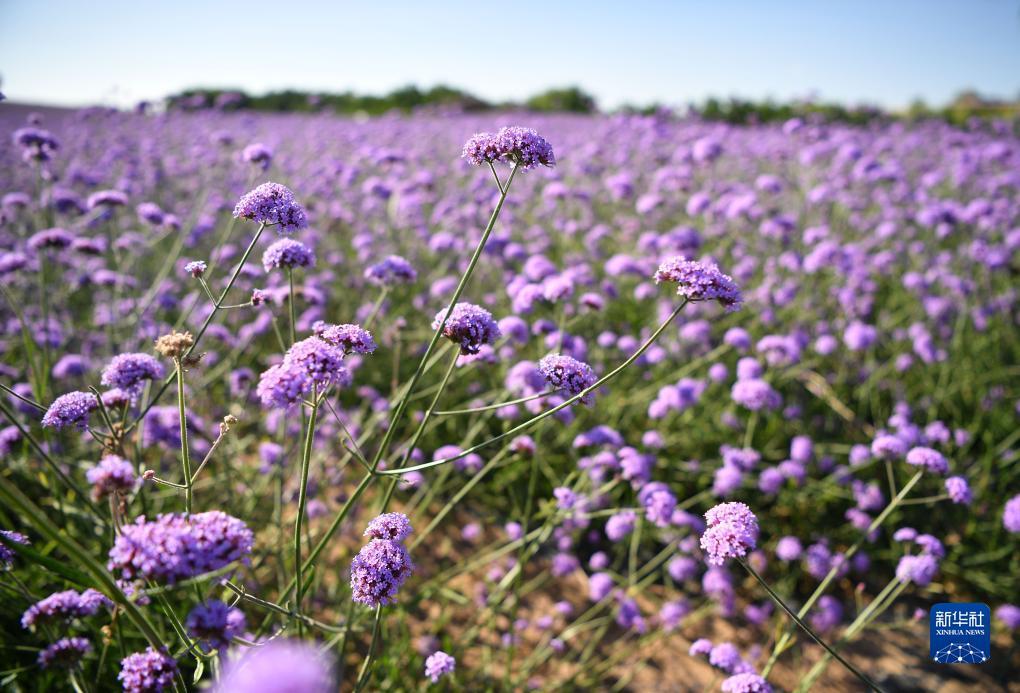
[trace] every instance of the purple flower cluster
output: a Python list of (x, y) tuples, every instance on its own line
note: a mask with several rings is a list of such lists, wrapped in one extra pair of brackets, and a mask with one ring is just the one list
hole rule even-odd
[(555, 157), (551, 145), (533, 129), (516, 126), (502, 127), (497, 133), (478, 133), (471, 137), (464, 145), (462, 157), (474, 165), (501, 162), (515, 164), (527, 171), (540, 165), (551, 167), (555, 165)]
[(723, 693), (773, 693), (773, 689), (766, 679), (759, 675), (752, 672), (743, 672), (729, 677), (722, 682), (720, 688)]
[(380, 515), (369, 522), (363, 535), (375, 539), (383, 539), (401, 542), (413, 533), (413, 529), (407, 516), (401, 513), (393, 512)]
[(273, 366), (262, 373), (256, 391), (264, 407), (287, 408), (298, 402), (315, 387), (322, 390), (332, 385), (349, 386), (353, 378), (343, 362), (345, 352), (342, 348), (319, 337), (314, 336), (295, 342), (286, 353), (283, 362)]
[(947, 460), (942, 454), (931, 448), (919, 446), (910, 449), (906, 455), (906, 462), (930, 472), (941, 475), (948, 473), (949, 467)]
[(707, 527), (701, 538), (700, 545), (707, 554), (707, 562), (713, 565), (723, 565), (727, 559), (742, 557), (756, 547), (759, 530), (757, 518), (746, 504), (736, 502), (728, 502), (717, 505), (705, 513)]
[(454, 673), (456, 662), (455, 658), (440, 650), (438, 650), (427, 657), (425, 664), (425, 676), (429, 678), (432, 683), (437, 683), (441, 677)]
[(59, 429), (70, 427), (74, 427), (80, 430), (86, 430), (89, 416), (100, 405), (95, 394), (78, 391), (74, 391), (61, 396), (54, 400), (42, 418), (42, 426)]
[[(587, 364), (567, 355), (561, 354), (550, 354), (541, 359), (538, 364), (538, 369), (549, 384), (555, 388), (564, 390), (572, 395), (580, 394), (592, 386), (597, 379), (591, 367)], [(580, 400), (587, 405), (593, 401), (593, 393), (589, 392)]]
[(194, 278), (198, 278), (204, 275), (207, 269), (207, 264), (203, 261), (191, 261), (184, 265), (184, 271), (189, 274)]
[(112, 606), (112, 602), (101, 593), (94, 589), (90, 588), (80, 593), (73, 590), (68, 590), (54, 593), (34, 604), (25, 611), (22, 617), (21, 622), (23, 628), (30, 629), (42, 624), (52, 623), (58, 621), (69, 621), (94, 615), (102, 608)]
[(376, 518), (370, 522), (364, 535), (375, 537), (358, 552), (351, 564), (351, 587), (353, 601), (373, 607), (393, 603), (400, 588), (414, 570), (414, 565), (402, 541), (413, 531), (406, 517), (397, 513), (390, 513)]
[(121, 670), (118, 677), (126, 693), (158, 693), (173, 688), (177, 667), (176, 661), (168, 654), (149, 647), (145, 651), (133, 653), (121, 660)]
[(743, 302), (742, 294), (731, 277), (722, 273), (714, 263), (689, 260), (683, 256), (677, 256), (663, 262), (655, 273), (654, 278), (657, 283), (665, 282), (677, 284), (677, 294), (691, 301), (703, 301), (718, 300), (728, 312), (738, 311)]
[(144, 353), (126, 353), (115, 356), (102, 372), (101, 382), (105, 387), (118, 388), (133, 398), (140, 394), (145, 385), (146, 381), (162, 378), (164, 374), (164, 367), (155, 357)]
[(227, 648), (232, 638), (243, 633), (246, 627), (246, 620), (244, 614), (237, 607), (231, 607), (219, 600), (214, 599), (195, 606), (188, 614), (185, 623), (189, 635), (201, 642), (205, 651), (220, 650)]
[(269, 246), (263, 254), (262, 263), (265, 271), (269, 272), (273, 269), (292, 269), (298, 267), (312, 267), (315, 263), (315, 256), (313, 250), (299, 241), (289, 238), (281, 238)]
[(371, 333), (356, 324), (328, 324), (320, 321), (313, 325), (313, 333), (321, 339), (328, 343), (341, 348), (344, 354), (371, 354), (378, 348)]
[(217, 570), (231, 563), (245, 558), (251, 551), (253, 544), (253, 534), (243, 522), (220, 511), (211, 511), (192, 515), (165, 514), (150, 522), (139, 516), (135, 523), (125, 525), (109, 553), (108, 569), (119, 573), (125, 580), (148, 579), (171, 583)]
[(11, 568), (16, 554), (7, 544), (12, 543), (27, 545), (30, 543), (28, 538), (23, 534), (9, 530), (0, 530), (0, 568), (6, 570)]
[(291, 190), (277, 183), (268, 182), (258, 186), (241, 197), (234, 209), (233, 214), (235, 218), (242, 218), (270, 226), (274, 225), (278, 226), (278, 231), (288, 233), (303, 229), (308, 225), (305, 211), (296, 201)]
[(403, 283), (404, 284), (413, 283), (417, 277), (417, 273), (413, 266), (403, 257), (395, 255), (390, 255), (380, 262), (369, 266), (364, 270), (364, 277), (375, 284), (388, 287)]
[(1003, 509), (1002, 522), (1005, 529), (1012, 533), (1020, 533), (1020, 493), (1007, 501)]
[(213, 689), (214, 693), (333, 693), (339, 688), (333, 680), (331, 660), (319, 651), (318, 647), (295, 640), (274, 639), (228, 660), (221, 677)]
[(97, 465), (87, 470), (86, 475), (87, 480), (92, 486), (92, 495), (97, 501), (112, 494), (121, 493), (129, 493), (135, 489), (137, 482), (134, 465), (127, 460), (115, 455), (105, 455)]
[(39, 653), (38, 660), (39, 665), (44, 669), (53, 668), (60, 668), (69, 669), (75, 667), (92, 649), (91, 643), (83, 637), (63, 637), (45, 648)]
[(443, 324), (443, 335), (455, 343), (460, 345), (461, 354), (468, 355), (477, 354), (483, 345), (494, 343), (502, 335), (499, 326), (488, 311), (474, 304), (462, 302), (455, 305), (444, 325), (443, 321), (448, 311), (444, 309), (437, 313), (432, 325), (433, 329), (439, 329)]

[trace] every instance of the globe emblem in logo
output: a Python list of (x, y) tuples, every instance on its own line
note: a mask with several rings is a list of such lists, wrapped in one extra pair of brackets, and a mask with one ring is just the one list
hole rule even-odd
[(968, 643), (951, 643), (935, 652), (934, 657), (935, 662), (947, 664), (952, 663), (982, 663), (988, 659), (986, 653)]

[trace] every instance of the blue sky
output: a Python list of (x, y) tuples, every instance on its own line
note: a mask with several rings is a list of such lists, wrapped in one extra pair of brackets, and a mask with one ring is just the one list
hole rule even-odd
[(427, 86), (445, 82), (491, 99), (521, 98), (551, 86), (578, 84), (595, 95), (603, 106), (657, 102), (681, 104), (713, 95), (787, 99), (815, 95), (827, 100), (899, 107), (919, 96), (937, 105), (966, 87), (1003, 98), (1020, 96), (1020, 0), (745, 0), (580, 2), (575, 0), (503, 3), (378, 0), (368, 3), (251, 0), (150, 2), (58, 0), (0, 0), (0, 72), (3, 92), (12, 100), (64, 104), (129, 104), (194, 86), (237, 87), (253, 92), (287, 88), (378, 93), (411, 83)]

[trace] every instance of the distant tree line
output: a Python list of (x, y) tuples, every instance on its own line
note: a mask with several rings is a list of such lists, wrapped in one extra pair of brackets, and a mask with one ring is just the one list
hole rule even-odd
[[(432, 109), (437, 110), (471, 112), (512, 109), (526, 109), (532, 111), (588, 114), (599, 111), (595, 98), (576, 86), (550, 89), (519, 102), (491, 102), (457, 88), (441, 85), (423, 89), (412, 85), (399, 88), (382, 95), (368, 95), (351, 92), (319, 93), (296, 90), (284, 90), (255, 95), (232, 89), (189, 89), (168, 97), (166, 103), (168, 109), (177, 110), (215, 109), (284, 112), (306, 112), (331, 111), (342, 114), (378, 115), (394, 111), (408, 112)], [(919, 119), (936, 118), (960, 125), (976, 118), (1016, 121), (1020, 118), (1020, 100), (1006, 101), (983, 98), (974, 92), (964, 92), (945, 107), (931, 107), (917, 100), (904, 112), (888, 112), (872, 106), (854, 106), (808, 101), (775, 102), (771, 100), (755, 101), (735, 98), (727, 99), (708, 98), (704, 103), (689, 106), (688, 112), (706, 120), (740, 124), (780, 122), (796, 117), (814, 120), (860, 124), (891, 118)], [(675, 113), (674, 109), (657, 104), (640, 107), (626, 106), (618, 110), (625, 113), (652, 114)]]

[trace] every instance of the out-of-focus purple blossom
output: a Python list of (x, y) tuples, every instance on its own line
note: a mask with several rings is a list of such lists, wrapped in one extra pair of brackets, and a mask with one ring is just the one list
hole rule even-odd
[(244, 522), (219, 511), (210, 511), (191, 515), (165, 514), (150, 522), (140, 516), (134, 524), (125, 524), (109, 554), (108, 568), (126, 579), (149, 579), (173, 584), (178, 581), (217, 570), (233, 562), (246, 558), (251, 551), (254, 537)]
[(727, 678), (721, 683), (720, 688), (723, 693), (773, 693), (773, 689), (766, 679), (756, 673), (750, 672), (746, 672), (736, 674)]
[(147, 381), (161, 379), (164, 375), (164, 367), (155, 357), (144, 353), (126, 353), (115, 356), (102, 372), (101, 384), (107, 387), (118, 388), (135, 398), (140, 394)]
[(43, 649), (38, 656), (38, 663), (43, 669), (56, 668), (70, 669), (76, 667), (81, 660), (91, 652), (92, 648), (91, 643), (83, 637), (64, 637)]
[(438, 683), (441, 677), (452, 674), (455, 670), (456, 662), (455, 658), (440, 650), (430, 654), (426, 660), (425, 665), (425, 675), (433, 683)]
[(276, 639), (250, 649), (228, 661), (219, 680), (213, 689), (214, 693), (333, 693), (338, 689), (333, 677), (333, 661), (316, 646), (296, 640)]
[(927, 471), (940, 475), (948, 473), (949, 469), (948, 462), (942, 454), (931, 448), (919, 446), (909, 450), (906, 455), (906, 462), (911, 465), (920, 467)]
[(306, 268), (315, 266), (315, 255), (312, 249), (299, 241), (291, 238), (280, 238), (268, 247), (263, 254), (262, 259), (263, 267), (267, 273), (274, 269), (283, 269), (290, 270), (301, 267)]
[(219, 600), (213, 599), (194, 607), (189, 613), (186, 619), (185, 624), (189, 635), (198, 640), (206, 651), (221, 650), (228, 647), (232, 638), (243, 633), (246, 627), (246, 620), (242, 611), (235, 607), (231, 607)]
[(68, 590), (54, 593), (34, 604), (24, 612), (21, 621), (22, 627), (28, 629), (41, 624), (48, 624), (60, 621), (68, 622), (76, 619), (83, 618), (96, 614), (101, 608), (112, 606), (112, 602), (101, 593), (94, 589), (90, 588), (80, 593), (73, 590)]
[(130, 493), (135, 489), (138, 480), (132, 463), (116, 455), (108, 455), (103, 457), (97, 465), (87, 470), (86, 475), (87, 480), (92, 486), (92, 494), (95, 499), (99, 500), (115, 493)]
[(899, 581), (905, 583), (913, 583), (923, 587), (931, 583), (938, 570), (938, 559), (930, 554), (920, 554), (918, 555), (906, 555), (901, 558), (896, 569), (896, 576)]

